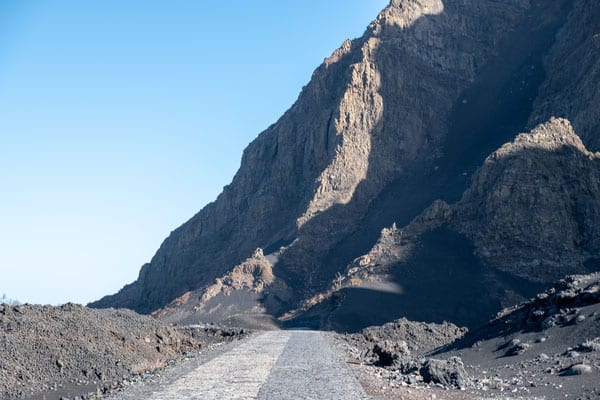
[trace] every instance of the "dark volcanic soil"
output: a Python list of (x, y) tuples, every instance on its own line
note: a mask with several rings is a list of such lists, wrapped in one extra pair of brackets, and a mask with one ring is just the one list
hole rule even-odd
[(0, 305), (0, 399), (16, 399), (21, 398), (50, 400), (65, 397), (83, 396), (87, 393), (103, 392), (127, 383), (166, 365), (181, 355), (199, 348), (207, 343), (234, 338), (238, 332), (223, 330), (213, 327), (195, 327), (180, 331), (165, 326), (153, 318), (139, 315), (129, 310), (96, 310), (73, 304), (67, 304), (60, 307), (23, 305), (18, 306)]
[(370, 394), (383, 398), (397, 398), (416, 399), (428, 398), (471, 399), (491, 398), (514, 399), (596, 399), (600, 398), (600, 273), (586, 275), (572, 276), (559, 281), (553, 288), (518, 306), (505, 310), (483, 327), (467, 333), (450, 324), (427, 324), (403, 320), (377, 327), (370, 327), (357, 334), (340, 336), (342, 345)]

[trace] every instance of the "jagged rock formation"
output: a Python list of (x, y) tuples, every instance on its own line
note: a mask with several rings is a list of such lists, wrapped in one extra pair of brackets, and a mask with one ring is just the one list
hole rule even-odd
[(405, 233), (394, 226), (390, 229), (384, 229), (378, 242), (368, 254), (356, 260), (348, 272), (355, 273), (367, 266), (380, 265), (389, 266), (404, 260), (408, 255), (416, 237), (446, 224), (474, 242), (476, 253), (487, 265), (519, 277), (535, 281), (549, 283), (569, 273), (582, 273), (600, 257), (600, 165), (600, 153), (589, 152), (574, 131), (568, 120), (552, 118), (549, 122), (538, 126), (531, 132), (522, 134), (490, 155), (473, 177), (471, 186), (466, 190), (460, 202), (451, 206), (441, 201), (435, 202), (408, 226)]
[(549, 283), (570, 273), (586, 273), (586, 263), (599, 261), (600, 252), (600, 153), (589, 153), (566, 119), (553, 119), (547, 123), (539, 126), (530, 133), (519, 135), (516, 140), (503, 146), (489, 157), (473, 179), (473, 184), (465, 193), (457, 208), (456, 223), (458, 229), (473, 241), (478, 253), (487, 264), (514, 275), (531, 280)]
[(527, 279), (549, 283), (569, 273), (584, 273), (588, 264), (595, 262), (600, 254), (600, 208), (598, 202), (600, 198), (600, 154), (588, 151), (567, 120), (553, 118), (528, 133), (520, 134), (515, 140), (504, 145), (488, 157), (481, 168), (473, 176), (472, 183), (458, 203), (449, 205), (442, 201), (435, 202), (403, 230), (396, 228), (384, 229), (379, 240), (370, 252), (354, 261), (347, 273), (354, 274), (370, 266), (390, 265), (402, 261), (408, 256), (417, 236), (446, 224), (473, 241), (477, 254), (488, 265)]
[[(378, 275), (374, 282), (399, 280), (393, 274), (382, 279), (384, 269), (403, 260), (412, 264), (414, 291), (448, 275), (470, 281), (462, 288), (470, 293), (459, 305), (446, 301), (451, 292), (438, 296), (439, 307), (424, 317), (434, 320), (456, 316), (456, 322), (471, 324), (484, 317), (470, 318), (474, 303), (482, 307), (479, 314), (490, 312), (528, 292), (518, 289), (533, 281), (543, 284), (563, 272), (579, 272), (588, 267), (598, 248), (598, 233), (593, 225), (598, 216), (596, 157), (585, 150), (564, 121), (554, 120), (531, 134), (552, 149), (527, 144), (523, 137), (485, 158), (525, 129), (554, 115), (571, 117), (584, 142), (595, 150), (600, 109), (592, 100), (597, 96), (598, 53), (594, 49), (600, 7), (592, 1), (488, 0), (469, 2), (454, 0), (392, 0), (359, 39), (344, 42), (315, 72), (293, 107), (246, 148), (238, 173), (215, 202), (210, 204), (168, 237), (135, 282), (91, 305), (98, 307), (121, 306), (149, 313), (190, 292), (184, 303), (194, 304), (196, 317), (201, 319), (209, 299), (201, 300), (202, 293), (224, 291), (214, 279), (228, 275), (258, 248), (276, 260), (271, 268), (276, 282), (261, 293), (252, 292), (254, 281), (228, 287), (230, 304), (237, 295), (261, 304), (265, 313), (343, 328), (352, 315), (330, 318), (339, 307), (322, 303), (342, 287), (359, 287), (388, 296), (400, 296), (396, 286), (364, 286), (372, 274)], [(418, 300), (381, 315), (381, 320), (366, 320), (359, 323), (381, 323), (409, 314), (418, 304)], [(451, 275), (466, 261), (474, 270)], [(397, 228), (386, 231), (376, 246), (382, 229), (396, 223)], [(484, 163), (469, 189), (470, 175)], [(323, 308), (301, 316), (311, 305)], [(492, 288), (503, 295), (484, 296)], [(546, 253), (547, 243), (561, 245)], [(566, 134), (565, 147), (556, 140)], [(434, 248), (437, 260), (426, 253)], [(555, 205), (562, 214), (553, 216)], [(514, 208), (523, 212), (515, 218)]]
[[(413, 308), (402, 312), (414, 318), (441, 321), (449, 317), (462, 324), (471, 325), (485, 322), (485, 314), (460, 313), (455, 307), (482, 308), (492, 312), (495, 307), (510, 305), (534, 293), (536, 289), (570, 273), (585, 273), (599, 268), (600, 256), (600, 153), (592, 153), (587, 150), (566, 119), (553, 119), (530, 132), (522, 134), (490, 155), (474, 175), (472, 183), (458, 203), (450, 205), (438, 200), (405, 227), (398, 229), (396, 225), (382, 230), (379, 240), (369, 252), (351, 262), (343, 275), (333, 283), (326, 293), (312, 298), (291, 316), (296, 318), (304, 312), (303, 319), (326, 315), (319, 325), (343, 326), (345, 313), (357, 310), (344, 302), (353, 303), (357, 289), (373, 288), (373, 283), (392, 282), (403, 288), (410, 300), (400, 295), (386, 300), (392, 309)], [(465, 281), (477, 282), (486, 289), (464, 294)], [(435, 282), (437, 295), (418, 292)], [(438, 304), (444, 290), (450, 290), (444, 305)], [(440, 276), (429, 276), (428, 268)], [(339, 301), (340, 291), (344, 294), (344, 301)], [(414, 312), (420, 307), (427, 310)], [(330, 306), (333, 298), (336, 307)], [(439, 257), (424, 256), (429, 253)]]
[(229, 273), (222, 278), (217, 278), (214, 284), (205, 288), (199, 301), (204, 303), (213, 298), (220, 293), (229, 294), (233, 291), (245, 289), (255, 293), (262, 293), (266, 287), (273, 283), (275, 279), (272, 269), (272, 265), (264, 256), (262, 249), (257, 249), (250, 258), (246, 260), (241, 264), (237, 266)]
[(273, 264), (277, 259), (275, 255), (265, 257), (262, 249), (257, 248), (251, 256), (222, 277), (216, 278), (213, 284), (197, 290), (187, 292), (170, 303), (165, 307), (151, 314), (161, 319), (165, 322), (184, 323), (193, 323), (197, 322), (193, 315), (202, 315), (203, 322), (215, 322), (250, 325), (254, 328), (269, 328), (273, 326), (273, 322), (263, 316), (266, 311), (263, 304), (265, 291), (269, 289), (282, 293), (287, 293), (287, 288), (284, 282), (273, 274)]

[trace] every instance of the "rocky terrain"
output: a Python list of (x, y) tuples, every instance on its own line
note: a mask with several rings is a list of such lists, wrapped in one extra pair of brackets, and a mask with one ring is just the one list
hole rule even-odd
[[(295, 320), (310, 321), (318, 320), (318, 325), (339, 329), (352, 327), (349, 321), (377, 324), (403, 316), (411, 319), (438, 322), (449, 320), (461, 325), (476, 327), (501, 308), (514, 304), (531, 296), (552, 282), (570, 273), (587, 273), (600, 268), (600, 154), (588, 151), (566, 119), (552, 119), (502, 146), (489, 156), (473, 176), (471, 185), (464, 193), (461, 200), (454, 204), (437, 201), (405, 227), (383, 228), (378, 241), (368, 253), (354, 260), (338, 278), (331, 283), (329, 290), (310, 299), (292, 315)], [(360, 304), (388, 304), (374, 317), (367, 307), (360, 309)], [(425, 282), (436, 288), (433, 295), (429, 290), (423, 290)], [(385, 291), (381, 288), (393, 286), (397, 289)]]
[(192, 353), (209, 344), (239, 337), (243, 332), (212, 327), (189, 327), (184, 330), (169, 328), (152, 318), (139, 315), (129, 310), (94, 310), (70, 303), (59, 307), (23, 305), (13, 306), (2, 304), (0, 308), (0, 399), (58, 399), (106, 392), (152, 375), (154, 371), (172, 363), (184, 354)]
[[(340, 336), (341, 346), (346, 351), (348, 358), (373, 394), (389, 398), (427, 398), (432, 393), (438, 393), (439, 398), (525, 398), (530, 399), (544, 398), (553, 399), (569, 397), (584, 399), (594, 399), (600, 397), (600, 388), (597, 383), (600, 376), (600, 273), (588, 275), (570, 276), (558, 282), (549, 290), (520, 305), (505, 309), (486, 325), (468, 332), (450, 324), (439, 325), (401, 320), (378, 327), (370, 327), (356, 334)], [(439, 389), (462, 389), (461, 394), (440, 394)]]
[(598, 107), (599, 102), (597, 86), (600, 76), (600, 60), (598, 53), (600, 46), (600, 7), (592, 0), (573, 1), (573, 7), (567, 18), (566, 23), (558, 33), (555, 43), (545, 57), (544, 64), (547, 77), (540, 87), (530, 118), (529, 126), (532, 127), (547, 120), (552, 116), (561, 116), (569, 119), (587, 147), (592, 151), (600, 151), (600, 119), (597, 115), (600, 111)]
[[(348, 40), (318, 67), (292, 107), (244, 150), (239, 171), (218, 198), (169, 235), (134, 283), (89, 305), (94, 308), (123, 307), (156, 317), (145, 317), (120, 309), (96, 310), (78, 306), (47, 307), (23, 305), (0, 305), (0, 398), (57, 398), (125, 386), (204, 344), (238, 337), (247, 328), (302, 327), (344, 332), (337, 339), (370, 395), (380, 398), (514, 399), (599, 398), (600, 334), (600, 2), (594, 0), (391, 0), (359, 39)], [(286, 333), (267, 335), (280, 345), (294, 335)], [(293, 360), (283, 359), (280, 374), (286, 377)]]
[(247, 259), (223, 276), (215, 279), (214, 283), (201, 289), (187, 292), (170, 303), (165, 307), (151, 314), (166, 323), (171, 323), (180, 325), (217, 322), (221, 325), (232, 327), (243, 326), (252, 329), (272, 329), (278, 327), (278, 322), (268, 315), (264, 303), (265, 290), (279, 287), (280, 293), (285, 293), (284, 282), (276, 279), (273, 273), (273, 265), (276, 261), (276, 254), (265, 257), (263, 251), (259, 248)]
[[(599, 7), (593, 0), (569, 1), (518, 0), (465, 2), (456, 0), (392, 0), (359, 38), (347, 41), (318, 67), (293, 106), (245, 149), (239, 171), (220, 196), (167, 238), (149, 264), (142, 267), (137, 281), (91, 305), (95, 307), (125, 307), (149, 314), (170, 305), (170, 322), (229, 319), (228, 312), (214, 313), (216, 298), (230, 303), (232, 311), (250, 320), (279, 318), (296, 324), (327, 324), (341, 330), (352, 330), (405, 317), (436, 322), (446, 319), (461, 325), (476, 326), (502, 307), (526, 298), (566, 273), (582, 273), (596, 268), (598, 200), (594, 179), (598, 167), (592, 152), (598, 149), (597, 132), (600, 111), (597, 107)], [(457, 277), (475, 277), (469, 282), (462, 279), (478, 306), (469, 308), (472, 298), (448, 303), (450, 287), (439, 292), (437, 311), (431, 315), (413, 315), (414, 304), (403, 304), (375, 321), (360, 311), (358, 321), (351, 327), (346, 317), (335, 318), (303, 312), (328, 297), (333, 282), (347, 275), (377, 244), (383, 229), (395, 225), (405, 239), (410, 221), (430, 218), (440, 230), (421, 228), (423, 235), (410, 243), (414, 251), (408, 252), (401, 246), (388, 252), (404, 254), (412, 260), (413, 279), (403, 285), (393, 276), (386, 280), (417, 294), (433, 284), (426, 279), (442, 281), (458, 269)], [(272, 281), (258, 289), (252, 284), (215, 287), (251, 258), (258, 247), (271, 265)], [(392, 297), (391, 285), (370, 285), (343, 295), (355, 305), (375, 296)], [(529, 130), (547, 144), (538, 145), (514, 137)], [(456, 249), (448, 266), (427, 255), (433, 252), (449, 255)], [(445, 211), (453, 214), (451, 222), (443, 223)], [(322, 312), (331, 312), (331, 305), (322, 305)], [(569, 136), (561, 145), (560, 134)], [(559, 212), (550, 218), (550, 209)]]

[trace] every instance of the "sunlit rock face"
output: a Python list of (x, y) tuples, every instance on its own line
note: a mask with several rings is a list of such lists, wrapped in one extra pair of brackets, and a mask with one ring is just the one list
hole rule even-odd
[[(595, 2), (516, 0), (470, 2), (455, 0), (394, 0), (372, 21), (361, 38), (348, 40), (319, 66), (293, 106), (245, 149), (237, 175), (216, 199), (170, 235), (135, 282), (91, 305), (99, 307), (118, 306), (151, 313), (187, 293), (201, 294), (252, 256), (258, 247), (271, 262), (273, 281), (256, 297), (251, 286), (241, 284), (237, 292), (249, 292), (269, 316), (297, 315), (327, 296), (333, 285), (377, 245), (382, 229), (395, 225), (405, 236), (386, 233), (385, 243), (399, 242), (398, 248), (380, 249), (388, 261), (398, 257), (413, 257), (404, 245), (418, 248), (420, 234), (446, 223), (469, 243), (482, 266), (528, 281), (545, 282), (564, 270), (588, 264), (595, 245), (595, 230), (581, 234), (582, 223), (598, 214), (592, 193), (581, 201), (579, 183), (568, 184), (569, 177), (549, 171), (550, 186), (539, 189), (540, 168), (560, 168), (567, 153), (576, 152), (595, 166), (592, 154), (574, 144), (576, 135), (565, 120), (549, 120), (553, 116), (569, 118), (585, 144), (594, 151), (600, 114), (597, 105), (575, 95), (580, 88), (588, 100), (597, 97), (598, 52), (594, 52), (598, 6)], [(543, 130), (562, 132), (571, 141), (566, 150), (544, 151), (551, 155), (530, 160), (516, 155), (538, 150), (526, 147), (520, 134), (547, 120), (550, 127), (541, 126), (527, 136), (538, 137)], [(528, 206), (540, 206), (536, 190), (547, 190), (550, 199), (561, 204), (559, 217), (551, 221), (552, 207), (539, 215), (525, 210)], [(544, 243), (556, 244), (563, 239), (554, 227), (558, 220), (569, 233), (568, 243), (543, 255)], [(525, 146), (523, 151), (507, 152), (510, 146)], [(572, 69), (568, 80), (564, 73), (566, 66)], [(501, 293), (505, 284), (494, 281)], [(391, 283), (371, 287), (398, 287)], [(579, 59), (587, 69), (579, 70)], [(580, 169), (587, 174), (593, 167)], [(582, 203), (570, 208), (573, 201)]]

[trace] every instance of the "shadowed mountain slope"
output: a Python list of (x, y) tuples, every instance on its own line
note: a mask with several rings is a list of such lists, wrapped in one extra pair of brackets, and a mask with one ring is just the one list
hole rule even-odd
[[(352, 261), (342, 276), (332, 283), (328, 291), (312, 298), (286, 318), (291, 325), (309, 325), (345, 330), (357, 330), (370, 325), (376, 325), (404, 316), (414, 320), (440, 322), (448, 320), (464, 326), (474, 327), (483, 323), (498, 310), (532, 296), (558, 279), (570, 273), (586, 273), (600, 270), (600, 153), (591, 153), (585, 148), (567, 120), (553, 119), (528, 133), (522, 134), (490, 155), (474, 175), (472, 183), (459, 202), (451, 205), (439, 200), (400, 230), (395, 226), (383, 230), (377, 243), (368, 253)], [(378, 304), (378, 313), (373, 313), (372, 304)]]

